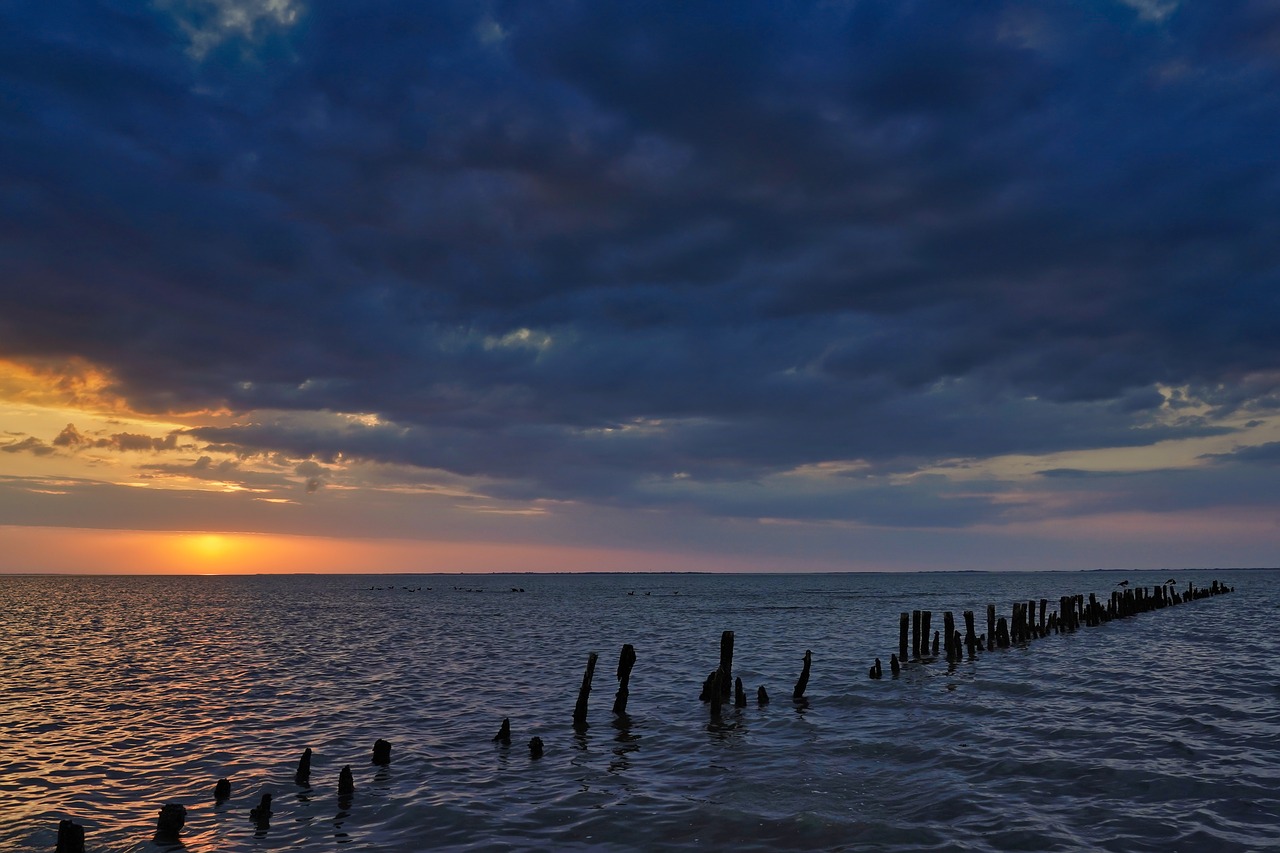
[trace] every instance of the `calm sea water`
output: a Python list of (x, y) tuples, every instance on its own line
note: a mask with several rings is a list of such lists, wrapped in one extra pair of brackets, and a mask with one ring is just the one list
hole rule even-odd
[[(1280, 850), (1280, 571), (1174, 572), (1180, 588), (1221, 579), (1237, 591), (964, 661), (911, 666), (897, 679), (887, 673), (902, 610), (963, 611), (995, 603), (1005, 616), (1012, 601), (1095, 591), (1106, 598), (1120, 579), (1154, 587), (1170, 572), (760, 576), (756, 575), (93, 577), (0, 577), (0, 849), (52, 851), (61, 817), (86, 825), (89, 851), (153, 851), (156, 814), (164, 802), (186, 805), (186, 851), (333, 850), (1020, 850)], [(734, 666), (752, 699), (712, 730), (698, 690), (718, 661), (721, 630), (736, 631)], [(624, 642), (636, 649), (627, 725), (614, 722), (615, 667)], [(572, 714), (588, 653), (600, 653), (586, 734), (572, 731)], [(807, 708), (790, 700), (806, 648), (814, 653)], [(337, 773), (350, 763), (358, 790), (348, 808), (337, 802)], [(275, 796), (270, 827), (260, 830), (248, 817), (263, 791)], [(310, 789), (294, 784), (293, 771), (304, 747), (314, 751)], [(370, 749), (378, 737), (394, 745), (390, 767), (371, 765)], [(505, 749), (491, 740), (507, 716), (514, 741)], [(232, 799), (215, 805), (213, 783), (226, 776)], [(525, 743), (537, 734), (546, 754), (532, 761)], [(884, 680), (866, 677), (874, 656), (885, 661)], [(760, 684), (774, 700), (761, 708), (753, 699)]]

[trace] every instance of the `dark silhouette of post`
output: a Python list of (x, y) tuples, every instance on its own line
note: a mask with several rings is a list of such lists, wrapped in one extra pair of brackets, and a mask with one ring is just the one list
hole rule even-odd
[(270, 818), (273, 812), (271, 808), (272, 800), (272, 795), (269, 793), (264, 793), (261, 797), (259, 805), (250, 811), (250, 819), (261, 829), (265, 829), (269, 827)]
[(737, 677), (735, 680), (734, 694), (735, 700), (735, 707), (744, 707), (748, 704), (743, 683), (741, 677)]
[(542, 757), (544, 752), (544, 748), (543, 743), (540, 737), (534, 735), (529, 742), (529, 747), (531, 759), (538, 759)]
[(626, 715), (626, 708), (629, 696), (629, 680), (631, 672), (636, 661), (636, 654), (632, 644), (625, 644), (621, 650), (617, 672), (617, 678), (619, 686), (613, 707), (613, 713), (620, 717)]
[(354, 794), (355, 788), (352, 771), (349, 765), (345, 765), (340, 772), (338, 786), (338, 796), (340, 804), (344, 802), (349, 802)]
[(732, 683), (732, 663), (734, 644), (734, 631), (723, 631), (721, 639), (720, 660), (720, 675), (721, 697), (729, 697)]
[(901, 664), (898, 655), (891, 655), (891, 660), (890, 662), (892, 675), (896, 677), (901, 673)]
[(158, 815), (155, 841), (159, 843), (178, 843), (179, 835), (185, 823), (186, 811), (185, 807), (179, 804), (171, 803), (163, 806)]
[(381, 739), (377, 739), (372, 749), (372, 763), (383, 766), (389, 765), (391, 758), (391, 745), (388, 741)]
[(898, 658), (902, 659), (906, 659), (908, 650), (908, 636), (910, 624), (910, 615), (906, 612), (900, 613), (899, 630), (899, 643)]
[(301, 786), (309, 786), (309, 778), (311, 770), (312, 751), (308, 746), (301, 755), (295, 774), (295, 783)]
[(59, 820), (56, 853), (85, 853), (84, 834), (84, 827), (68, 819)]
[[(922, 641), (921, 656), (927, 656), (931, 653), (929, 647), (931, 632), (931, 611), (926, 610), (921, 613)], [(937, 653), (936, 643), (935, 642), (932, 654), (936, 657)]]
[(591, 688), (591, 684), (598, 655), (592, 651), (589, 655), (587, 666), (583, 678), (573, 718), (573, 726), (575, 730), (584, 731), (589, 727), (587, 722), (588, 700)]
[(504, 746), (509, 746), (511, 742), (511, 732), (509, 718), (503, 718), (499, 732), (491, 739), (495, 742), (497, 742)]
[(215, 785), (214, 792), (215, 803), (221, 803), (230, 798), (230, 784), (228, 779), (223, 778), (218, 780)]
[(921, 610), (912, 610), (912, 659), (918, 659), (921, 655)]
[(803, 665), (802, 672), (797, 682), (793, 691), (793, 699), (798, 700), (802, 699), (810, 677), (812, 655), (811, 650), (806, 650), (803, 660)]
[(762, 685), (758, 687), (757, 694), (757, 701), (758, 705), (764, 705), (769, 703), (769, 697), (765, 687)]

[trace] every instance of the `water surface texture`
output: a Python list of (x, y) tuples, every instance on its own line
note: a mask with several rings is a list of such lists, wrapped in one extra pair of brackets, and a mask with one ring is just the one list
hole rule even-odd
[[(989, 574), (117, 577), (0, 577), (0, 849), (52, 851), (62, 817), (85, 825), (89, 851), (154, 851), (155, 818), (163, 803), (185, 804), (187, 851), (508, 849), (525, 850), (1253, 850), (1280, 849), (1280, 571)], [(1203, 586), (1220, 579), (1236, 591), (962, 661), (913, 665), (895, 679), (887, 670), (902, 610), (929, 609), (939, 629), (944, 611), (976, 610), (982, 632), (989, 601), (1006, 617), (1013, 602), (1094, 591), (1105, 599), (1121, 580), (1152, 587), (1170, 578)], [(735, 631), (734, 669), (751, 697), (746, 709), (726, 708), (722, 727), (710, 728), (700, 684), (718, 663), (721, 631)], [(636, 649), (627, 723), (614, 721), (615, 668), (624, 642)], [(571, 718), (589, 652), (599, 652), (586, 733), (574, 733)], [(790, 699), (806, 649), (814, 653), (806, 707)], [(269, 828), (255, 827), (248, 814), (264, 791), (275, 796)], [(337, 801), (338, 772), (351, 764), (357, 791), (347, 808)], [(310, 788), (294, 784), (297, 759), (306, 746), (314, 751)], [(384, 769), (369, 761), (376, 738), (392, 742), (392, 763)], [(232, 799), (215, 806), (212, 787), (223, 776), (232, 784)], [(515, 740), (506, 748), (491, 739), (508, 716)], [(535, 734), (545, 742), (545, 757), (532, 761), (526, 743)], [(885, 662), (882, 681), (866, 676), (874, 657)], [(774, 701), (757, 707), (760, 684)]]

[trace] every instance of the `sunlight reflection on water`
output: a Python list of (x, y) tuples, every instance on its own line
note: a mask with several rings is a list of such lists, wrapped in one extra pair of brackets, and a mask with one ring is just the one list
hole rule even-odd
[[(847, 848), (1007, 850), (1260, 849), (1273, 843), (1280, 816), (1280, 648), (1268, 622), (1280, 604), (1280, 572), (1187, 573), (1182, 580), (1232, 582), (1240, 591), (991, 654), (955, 665), (912, 666), (896, 680), (886, 672), (902, 609), (965, 610), (995, 604), (1093, 590), (1106, 597), (1121, 575), (1090, 573), (766, 576), (649, 575), (531, 576), (0, 578), (0, 620), (7, 643), (0, 681), (1, 848), (51, 851), (60, 817), (86, 825), (89, 850), (149, 850), (160, 805), (179, 801), (189, 810), (183, 840), (188, 851), (489, 848), (540, 849)], [(735, 630), (734, 666), (753, 700), (742, 710), (726, 709), (726, 730), (711, 732), (697, 692), (718, 661), (720, 631)], [(628, 725), (613, 721), (614, 667), (622, 643), (636, 645)], [(569, 724), (587, 653), (599, 652), (587, 733), (576, 736)], [(806, 648), (815, 657), (806, 708), (789, 698)], [(276, 795), (270, 828), (259, 831), (247, 816), (264, 790)], [(358, 791), (348, 809), (336, 797), (338, 769), (353, 769)], [(372, 766), (368, 750), (379, 736), (394, 744), (390, 767)], [(298, 756), (313, 748), (311, 789), (293, 783)], [(515, 741), (506, 749), (491, 741), (503, 717), (510, 717)], [(547, 743), (546, 757), (531, 762), (525, 743), (535, 733)], [(215, 805), (212, 784), (229, 777), (233, 798)], [(1161, 583), (1169, 573), (1130, 573), (1134, 585)], [(882, 682), (865, 676), (874, 656), (887, 662)], [(757, 685), (766, 684), (774, 702), (756, 706)]]

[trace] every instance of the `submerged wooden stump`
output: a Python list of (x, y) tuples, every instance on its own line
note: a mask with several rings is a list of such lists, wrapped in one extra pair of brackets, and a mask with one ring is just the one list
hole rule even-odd
[(272, 801), (272, 795), (269, 793), (263, 793), (261, 797), (259, 805), (250, 811), (250, 819), (260, 828), (268, 828), (271, 815), (273, 814), (271, 807)]
[(391, 758), (391, 745), (388, 741), (378, 738), (373, 746), (371, 763), (383, 766), (389, 765)]
[(762, 684), (757, 691), (757, 701), (758, 705), (764, 705), (769, 703), (769, 697), (765, 688)]
[(802, 699), (810, 677), (812, 654), (811, 650), (806, 650), (803, 660), (803, 665), (802, 672), (797, 682), (793, 691), (793, 699), (798, 700)]
[(588, 700), (591, 688), (591, 684), (598, 656), (593, 651), (589, 655), (573, 717), (573, 726), (575, 730), (582, 731), (589, 727), (587, 723)]
[(308, 786), (311, 769), (312, 751), (310, 748), (306, 748), (300, 758), (295, 774), (295, 783), (302, 786)]
[(155, 839), (158, 843), (175, 843), (179, 841), (179, 835), (185, 823), (186, 811), (184, 806), (174, 803), (163, 805), (158, 815)]
[(85, 853), (85, 847), (84, 838), (85, 834), (84, 827), (68, 819), (59, 820), (56, 853)]
[(230, 784), (228, 779), (224, 778), (218, 780), (215, 785), (214, 792), (215, 802), (220, 803), (230, 798)]
[(891, 672), (893, 676), (899, 676), (901, 669), (901, 664), (897, 655), (891, 655), (891, 659), (890, 663), (891, 667)]
[(882, 676), (882, 665), (880, 659), (876, 658), (869, 670), (869, 677), (873, 679), (880, 679)]
[(492, 739), (494, 741), (506, 746), (510, 745), (511, 741), (511, 732), (509, 718), (503, 718), (499, 731)]
[(538, 759), (542, 757), (544, 752), (543, 742), (540, 737), (535, 736), (529, 741), (530, 759)]
[(978, 645), (978, 640), (975, 628), (975, 615), (972, 610), (968, 610), (963, 613), (966, 629), (965, 642), (969, 656), (974, 658)]
[(338, 785), (338, 797), (340, 802), (348, 801), (353, 797), (355, 790), (354, 780), (350, 765), (346, 765), (341, 768)]
[(744, 707), (748, 704), (743, 683), (741, 677), (737, 677), (735, 680), (734, 694), (736, 707)]

